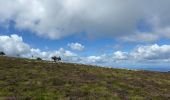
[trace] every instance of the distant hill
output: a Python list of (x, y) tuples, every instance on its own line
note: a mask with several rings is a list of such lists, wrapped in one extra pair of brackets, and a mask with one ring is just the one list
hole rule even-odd
[(134, 71), (122, 69), (104, 68), (93, 66), (83, 65), (79, 64), (61, 63), (54, 63), (46, 61), (40, 61), (27, 59), (4, 57), (0, 57), (0, 100), (170, 100), (170, 73), (166, 73), (145, 71)]

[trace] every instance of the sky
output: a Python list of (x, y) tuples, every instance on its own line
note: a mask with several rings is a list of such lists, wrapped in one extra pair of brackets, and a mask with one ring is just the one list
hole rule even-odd
[(156, 68), (170, 70), (170, 13), (169, 8), (170, 0), (106, 0), (38, 0), (0, 0), (0, 51), (4, 52), (9, 56), (17, 56), (29, 58), (35, 58), (40, 57), (45, 60), (49, 60), (53, 56), (61, 56), (63, 61), (68, 62), (87, 64), (97, 65), (110, 67), (127, 68), (137, 69), (142, 68), (148, 69), (149, 68), (153, 69)]

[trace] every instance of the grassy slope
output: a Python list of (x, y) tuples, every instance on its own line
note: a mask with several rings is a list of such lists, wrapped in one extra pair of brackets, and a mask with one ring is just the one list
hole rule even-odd
[(38, 62), (34, 60), (22, 59), (11, 58), (5, 57), (0, 57), (0, 100), (8, 99), (11, 100), (70, 100), (123, 100), (129, 99), (132, 100), (166, 100), (170, 99), (170, 73), (149, 72), (145, 71), (132, 71), (120, 69), (101, 68), (89, 66), (72, 64), (64, 63), (59, 63), (43, 62)]

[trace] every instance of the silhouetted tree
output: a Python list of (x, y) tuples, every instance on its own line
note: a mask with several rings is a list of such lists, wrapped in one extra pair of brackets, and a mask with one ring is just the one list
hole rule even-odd
[(7, 55), (3, 52), (0, 52), (0, 56), (2, 56)]
[(43, 60), (39, 57), (36, 59), (39, 61)]
[(50, 58), (53, 60), (54, 60), (54, 62), (62, 60), (61, 59), (61, 57), (58, 57), (54, 56)]
[(58, 57), (55, 56), (51, 57), (52, 61), (53, 59), (55, 63), (57, 59), (57, 58)]
[(59, 61), (61, 61), (61, 57), (60, 56), (56, 59)]

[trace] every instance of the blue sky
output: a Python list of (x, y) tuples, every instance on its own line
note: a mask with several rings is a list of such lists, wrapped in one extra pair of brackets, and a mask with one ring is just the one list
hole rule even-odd
[(12, 56), (20, 55), (22, 57), (31, 58), (33, 54), (35, 58), (40, 57), (49, 61), (51, 56), (60, 56), (64, 59), (62, 61), (97, 65), (115, 67), (139, 69), (137, 68), (152, 69), (157, 68), (170, 69), (169, 62), (170, 64), (170, 22), (169, 5), (170, 1), (166, 0), (159, 1), (149, 0), (151, 1), (144, 0), (140, 1), (134, 0), (127, 0), (126, 2), (122, 0), (107, 0), (109, 1), (101, 0), (100, 2), (96, 0), (55, 0), (57, 1), (49, 0), (7, 0), (5, 1), (0, 1), (0, 51), (4, 51), (7, 55)]

